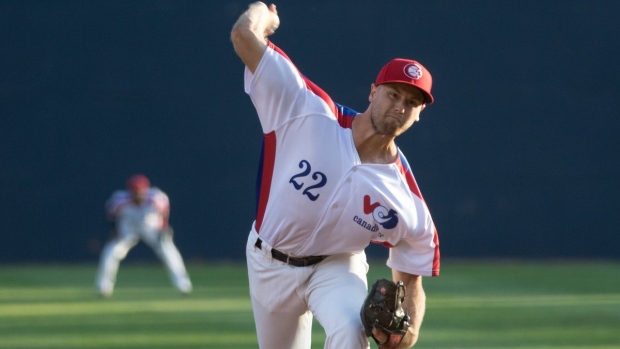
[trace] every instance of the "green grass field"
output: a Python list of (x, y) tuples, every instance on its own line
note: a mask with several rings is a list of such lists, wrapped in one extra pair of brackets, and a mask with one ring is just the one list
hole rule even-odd
[[(226, 264), (188, 265), (196, 291), (188, 296), (179, 295), (168, 281), (162, 265), (122, 264), (113, 298), (101, 299), (94, 293), (93, 284), (96, 265), (56, 265), (0, 266), (0, 348), (14, 349), (37, 348), (87, 349), (91, 348), (156, 349), (208, 348), (227, 349), (257, 348), (244, 264)], [(440, 278), (424, 278), (427, 295), (427, 312), (420, 340), (415, 348), (536, 349), (603, 349), (620, 348), (620, 263), (592, 262), (484, 262), (444, 260)], [(372, 262), (369, 280), (388, 275), (389, 271), (379, 262)], [(315, 322), (313, 348), (323, 348), (323, 329)]]

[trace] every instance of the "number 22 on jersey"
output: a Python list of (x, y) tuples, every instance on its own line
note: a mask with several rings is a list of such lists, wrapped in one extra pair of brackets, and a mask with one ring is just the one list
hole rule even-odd
[[(316, 192), (316, 189), (323, 187), (327, 182), (327, 177), (321, 172), (316, 171), (312, 172), (311, 164), (306, 160), (301, 160), (298, 165), (301, 170), (302, 171), (292, 176), (289, 181), (294, 187), (297, 190), (303, 190), (301, 195), (305, 195), (312, 201), (316, 201), (320, 195), (320, 194)], [(305, 180), (309, 181), (308, 185), (304, 182)], [(311, 180), (308, 178), (306, 178), (310, 176)]]

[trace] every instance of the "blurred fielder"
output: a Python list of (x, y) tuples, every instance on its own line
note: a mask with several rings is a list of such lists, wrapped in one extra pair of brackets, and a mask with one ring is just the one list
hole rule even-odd
[(168, 196), (158, 188), (150, 186), (150, 181), (146, 176), (138, 174), (129, 178), (126, 183), (126, 190), (115, 191), (105, 205), (108, 217), (115, 222), (115, 236), (104, 247), (101, 254), (98, 274), (96, 280), (96, 288), (101, 296), (108, 297), (112, 295), (120, 262), (125, 258), (129, 250), (135, 246), (139, 241), (144, 241), (155, 253), (160, 260), (165, 264), (174, 286), (183, 294), (189, 294), (192, 290), (192, 286), (182, 258), (173, 241), (173, 231), (168, 222), (170, 209)]

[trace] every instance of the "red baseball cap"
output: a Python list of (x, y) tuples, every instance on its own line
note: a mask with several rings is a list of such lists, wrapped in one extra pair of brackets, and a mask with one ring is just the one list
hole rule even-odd
[(127, 190), (131, 191), (132, 192), (136, 192), (142, 190), (147, 189), (150, 187), (150, 183), (149, 179), (145, 176), (141, 174), (137, 174), (132, 176), (127, 180), (126, 185)]
[(379, 73), (375, 82), (375, 87), (385, 83), (404, 83), (418, 88), (424, 95), (426, 104), (431, 104), (435, 101), (431, 94), (432, 80), (432, 76), (426, 68), (416, 61), (402, 58), (395, 58), (384, 66)]

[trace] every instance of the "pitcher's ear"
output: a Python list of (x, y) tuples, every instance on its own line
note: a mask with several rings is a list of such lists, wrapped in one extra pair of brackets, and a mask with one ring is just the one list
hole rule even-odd
[(371, 87), (370, 89), (369, 98), (368, 96), (369, 101), (372, 101), (372, 98), (377, 89), (377, 88), (373, 82), (370, 87)]

